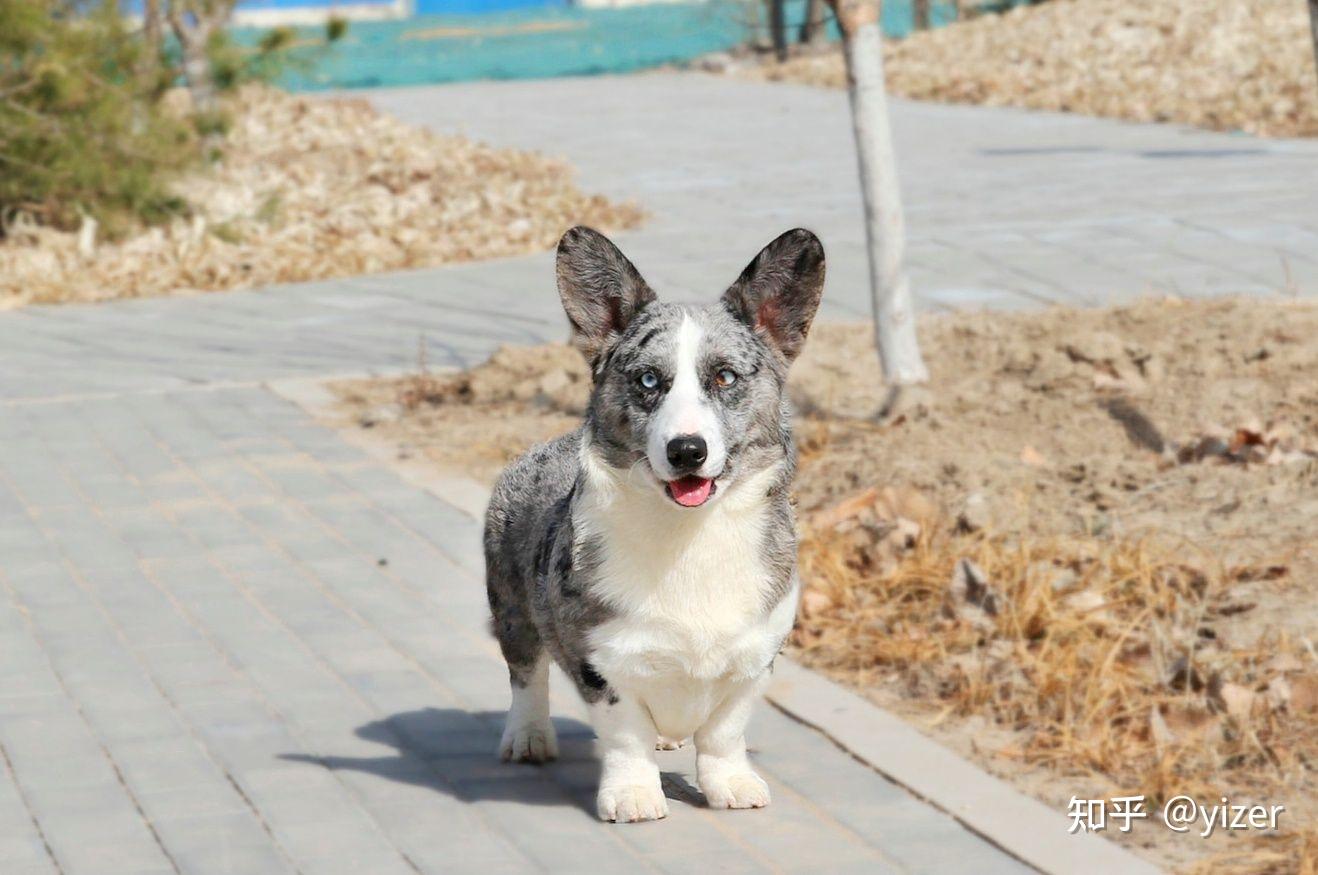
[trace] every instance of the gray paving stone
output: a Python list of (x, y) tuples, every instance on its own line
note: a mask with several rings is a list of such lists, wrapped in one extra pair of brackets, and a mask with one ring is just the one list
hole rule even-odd
[[(216, 408), (233, 412), (240, 426), (209, 432), (188, 411), (197, 399), (134, 398), (135, 415), (172, 410), (135, 432), (171, 463), (160, 465), (139, 448), (133, 465), (114, 468), (128, 485), (145, 476), (202, 484), (198, 500), (126, 506), (117, 514), (91, 504), (38, 509), (15, 530), (54, 539), (64, 558), (27, 560), (23, 580), (3, 579), (41, 638), (32, 647), (5, 635), (5, 648), (25, 670), (51, 659), (61, 674), (9, 697), (18, 706), (0, 720), (0, 742), (31, 785), (20, 805), (50, 832), (58, 861), (70, 871), (87, 868), (89, 847), (124, 871), (174, 865), (182, 872), (298, 871), (566, 871), (584, 868), (672, 872), (700, 858), (724, 860), (732, 871), (807, 871), (826, 847), (838, 866), (886, 871), (895, 857), (800, 790), (766, 758), (763, 765), (779, 799), (772, 810), (729, 818), (691, 805), (692, 761), (674, 762), (675, 813), (668, 823), (634, 832), (599, 826), (590, 810), (597, 767), (586, 727), (561, 678), (555, 678), (564, 761), (547, 770), (512, 769), (493, 758), (507, 695), (505, 672), (485, 631), (478, 548), (479, 524), (358, 456), (348, 462), (351, 477), (313, 451), (338, 438), (260, 388), (210, 389)], [(919, 827), (945, 844), (944, 819), (833, 751), (861, 777), (839, 782), (848, 798), (903, 799)], [(820, 759), (813, 733), (771, 716), (766, 731), (784, 754)], [(64, 552), (71, 531), (121, 558), (105, 567), (88, 551)], [(0, 603), (0, 628), (26, 629), (29, 620)], [(264, 475), (281, 469), (310, 471), (312, 480), (278, 480)], [(226, 495), (237, 481), (260, 487)], [(66, 694), (80, 701), (80, 713), (70, 712)], [(282, 447), (298, 448), (291, 465)], [(929, 861), (947, 852), (930, 845)], [(123, 494), (106, 479), (105, 494)]]
[[(895, 101), (893, 109), (915, 263), (921, 264), (921, 242), (937, 236), (967, 257), (929, 262), (916, 292), (925, 306), (976, 304), (1007, 306), (1052, 299), (1094, 302), (1124, 299), (1153, 288), (1189, 294), (1269, 290), (1279, 283), (1278, 251), (1311, 263), (1318, 223), (1312, 212), (1314, 143), (1256, 141), (1177, 128), (963, 107), (939, 107)], [(733, 81), (691, 74), (467, 85), (368, 92), (365, 97), (409, 120), (444, 131), (464, 129), (487, 141), (563, 154), (579, 168), (584, 185), (642, 201), (653, 216), (644, 228), (622, 236), (641, 267), (681, 297), (716, 295), (761, 243), (788, 225), (805, 224), (822, 232), (831, 256), (826, 312), (854, 319), (868, 313), (857, 195), (844, 96), (835, 92)], [(189, 382), (408, 367), (415, 363), (417, 338), (425, 336), (435, 366), (471, 363), (500, 343), (560, 339), (564, 334), (547, 257), (538, 256), (185, 300), (133, 301), (106, 307), (61, 307), (0, 317), (0, 345), (21, 363), (22, 378), (0, 383), (9, 398), (181, 388)], [(1119, 226), (1149, 258), (1138, 266), (1117, 258), (1096, 272), (1110, 228)], [(1061, 226), (1073, 236), (1069, 248), (1042, 237), (1027, 250), (1002, 241)], [(615, 123), (583, 137), (579, 112), (584, 104), (609, 114)], [(738, 150), (710, 150), (699, 132), (715, 126)], [(98, 411), (101, 428), (113, 430), (129, 417)], [(1296, 269), (1303, 294), (1314, 294), (1312, 271)], [(1204, 231), (1166, 237), (1170, 226)], [(87, 367), (88, 354), (115, 367)], [(1135, 273), (1134, 284), (1118, 288), (1121, 277)], [(188, 443), (181, 453), (209, 452)]]

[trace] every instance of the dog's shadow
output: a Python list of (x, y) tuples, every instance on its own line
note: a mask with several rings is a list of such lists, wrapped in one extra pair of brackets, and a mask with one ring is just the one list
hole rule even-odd
[[(394, 752), (379, 756), (314, 755), (302, 753), (281, 754), (282, 760), (319, 766), (334, 771), (355, 771), (432, 789), (466, 802), (501, 801), (551, 805), (574, 805), (594, 816), (600, 767), (593, 750), (593, 730), (582, 722), (567, 718), (554, 718), (559, 744), (559, 759), (542, 766), (503, 763), (496, 755), (505, 712), (469, 712), (456, 709), (428, 708), (402, 713), (357, 727), (355, 734), (361, 740), (391, 746)], [(703, 807), (705, 798), (682, 773), (667, 771), (661, 774), (666, 796)]]

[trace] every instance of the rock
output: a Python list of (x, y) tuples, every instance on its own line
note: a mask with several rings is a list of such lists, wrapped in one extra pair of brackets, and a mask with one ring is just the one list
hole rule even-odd
[(958, 515), (956, 525), (957, 531), (966, 534), (981, 531), (988, 527), (990, 520), (988, 503), (986, 498), (982, 493), (974, 492), (967, 497)]

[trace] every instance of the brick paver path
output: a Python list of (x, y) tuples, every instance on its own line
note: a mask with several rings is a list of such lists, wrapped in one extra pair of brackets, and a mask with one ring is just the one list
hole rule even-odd
[[(1020, 865), (834, 748), (825, 738), (764, 706), (751, 736), (776, 800), (765, 812), (710, 812), (697, 805), (690, 750), (662, 755), (674, 812), (667, 823), (604, 827), (590, 813), (595, 769), (579, 705), (558, 688), (564, 760), (544, 769), (502, 766), (492, 758), (507, 693), (505, 674), (485, 629), (477, 521), (362, 454), (265, 385), (267, 380), (409, 366), (423, 336), (433, 365), (472, 363), (499, 345), (563, 336), (546, 256), (205, 297), (0, 313), (0, 871), (81, 873), (573, 871), (1020, 871)], [(901, 105), (897, 108), (920, 293), (926, 306), (1105, 300), (1163, 285), (1186, 294), (1279, 288), (1282, 263), (1310, 291), (1315, 277), (1315, 146), (1009, 112)], [(818, 228), (830, 250), (829, 316), (864, 313), (863, 262), (844, 103), (835, 93), (686, 76), (461, 86), (375, 94), (380, 103), (426, 123), (565, 154), (581, 167), (586, 185), (644, 200), (654, 220), (622, 241), (661, 291), (713, 294), (775, 232), (800, 223)]]
[(776, 802), (764, 812), (711, 812), (698, 806), (691, 751), (662, 754), (674, 814), (665, 824), (601, 826), (592, 815), (596, 769), (580, 707), (564, 684), (558, 691), (564, 760), (547, 768), (507, 766), (493, 758), (508, 694), (506, 674), (486, 629), (477, 522), (372, 461), (278, 395), (253, 385), (5, 405), (0, 426), (0, 872), (13, 873), (299, 872), (312, 873), (795, 870), (927, 871), (1014, 872), (1023, 867), (865, 768), (816, 733), (764, 706), (751, 735)]

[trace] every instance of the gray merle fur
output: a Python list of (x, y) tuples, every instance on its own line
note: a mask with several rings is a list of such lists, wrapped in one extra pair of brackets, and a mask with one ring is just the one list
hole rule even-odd
[[(587, 634), (613, 614), (591, 589), (604, 545), (574, 530), (573, 507), (582, 486), (581, 455), (585, 441), (607, 465), (624, 471), (646, 463), (647, 426), (669, 384), (678, 329), (685, 315), (697, 320), (704, 331), (699, 357), (701, 374), (731, 367), (740, 377), (727, 391), (709, 390), (727, 445), (727, 462), (717, 488), (731, 489), (754, 473), (779, 465), (781, 473), (768, 489), (771, 522), (764, 534), (763, 556), (771, 578), (764, 583), (766, 613), (792, 588), (797, 548), (788, 491), (796, 466), (785, 387), (788, 364), (798, 355), (823, 290), (824, 253), (815, 235), (799, 229), (778, 237), (755, 258), (717, 304), (698, 309), (660, 302), (628, 259), (608, 239), (588, 228), (573, 228), (560, 241), (557, 258), (557, 282), (576, 344), (592, 367), (593, 392), (580, 429), (533, 448), (507, 468), (495, 486), (487, 514), (484, 543), (492, 624), (515, 686), (525, 686), (538, 659), (546, 650), (573, 680), (586, 702), (611, 701), (614, 693), (592, 665)], [(647, 369), (657, 372), (662, 383), (652, 392), (640, 386), (636, 374)]]

